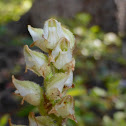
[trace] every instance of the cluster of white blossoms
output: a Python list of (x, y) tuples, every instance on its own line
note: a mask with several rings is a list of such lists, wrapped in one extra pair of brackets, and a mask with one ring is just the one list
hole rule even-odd
[[(23, 97), (23, 102), (24, 100), (26, 101), (32, 105), (37, 106), (41, 115), (41, 116), (36, 117), (35, 118), (33, 113), (29, 113), (29, 126), (57, 126), (61, 125), (62, 122), (68, 118), (69, 118), (75, 121), (74, 108), (74, 100), (72, 96), (68, 95), (66, 95), (66, 91), (71, 88), (74, 87), (73, 82), (73, 72), (75, 64), (75, 60), (72, 56), (72, 52), (75, 44), (75, 39), (72, 33), (67, 29), (62, 26), (61, 27), (61, 23), (54, 19), (50, 19), (45, 22), (44, 27), (43, 29), (35, 28), (31, 27), (29, 24), (28, 29), (28, 30), (34, 42), (31, 46), (36, 46), (41, 49), (44, 53), (31, 50), (26, 44), (24, 47), (24, 54), (26, 65), (26, 70), (28, 69), (32, 71), (39, 76), (42, 76), (44, 79), (44, 86), (42, 87), (35, 83), (30, 81), (21, 81), (16, 79), (12, 75), (12, 80), (16, 89), (15, 94), (17, 94)], [(10, 123), (11, 126), (15, 126), (14, 125)], [(59, 124), (59, 120), (61, 120), (60, 122)]]

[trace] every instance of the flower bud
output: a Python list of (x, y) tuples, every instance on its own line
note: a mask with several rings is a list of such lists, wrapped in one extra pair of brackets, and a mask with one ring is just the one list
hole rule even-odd
[(74, 113), (74, 100), (72, 96), (68, 95), (69, 96), (65, 96), (60, 102), (55, 104), (55, 105), (49, 113), (50, 115), (52, 113), (59, 117), (60, 116), (64, 118), (69, 118), (75, 121), (76, 121)]
[(26, 65), (26, 68), (29, 69), (35, 73), (39, 76), (43, 76), (44, 77), (48, 75), (51, 71), (50, 65), (49, 67), (48, 64), (48, 59), (46, 55), (40, 52), (33, 51), (29, 49), (27, 45), (25, 45), (24, 48), (24, 53)]
[(61, 38), (56, 47), (52, 52), (51, 56), (50, 57), (52, 58), (50, 58), (54, 65), (57, 69), (62, 69), (63, 68), (65, 64), (69, 63), (72, 59), (72, 50), (70, 48), (70, 42), (65, 38)]
[(14, 85), (17, 89), (15, 92), (15, 94), (18, 94), (24, 98), (22, 99), (35, 106), (41, 105), (40, 104), (43, 99), (43, 91), (41, 87), (37, 84), (33, 82), (29, 81), (21, 81), (14, 78), (14, 76), (12, 76), (12, 81)]
[(47, 116), (41, 116), (35, 117), (33, 113), (30, 113), (29, 116), (29, 126), (58, 126), (51, 117)]

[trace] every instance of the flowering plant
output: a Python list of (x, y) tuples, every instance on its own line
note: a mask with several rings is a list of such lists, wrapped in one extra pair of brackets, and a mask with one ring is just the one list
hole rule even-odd
[[(31, 46), (36, 46), (40, 48), (45, 53), (34, 51), (32, 51), (26, 44), (24, 47), (24, 54), (26, 65), (26, 70), (28, 69), (32, 71), (39, 76), (42, 76), (44, 79), (44, 86), (42, 87), (35, 83), (30, 81), (24, 81), (18, 80), (13, 76), (12, 75), (12, 80), (14, 85), (16, 88), (15, 94), (19, 95), (23, 98), (22, 102), (22, 104), (24, 100), (28, 102), (30, 104), (34, 106), (38, 107), (41, 116), (34, 117), (34, 113), (30, 113), (28, 119), (29, 117), (29, 126), (59, 126), (65, 124), (67, 118), (71, 119), (75, 121), (76, 121), (74, 111), (74, 100), (72, 96), (68, 95), (66, 95), (66, 91), (69, 89), (74, 87), (73, 80), (73, 72), (75, 64), (75, 61), (73, 57), (72, 59), (72, 52), (75, 44), (75, 40), (73, 34), (67, 29), (62, 26), (61, 27), (61, 23), (54, 19), (50, 19), (45, 22), (44, 27), (43, 29), (34, 28), (29, 25), (28, 30), (34, 42)], [(10, 122), (10, 126), (15, 126), (15, 125)]]

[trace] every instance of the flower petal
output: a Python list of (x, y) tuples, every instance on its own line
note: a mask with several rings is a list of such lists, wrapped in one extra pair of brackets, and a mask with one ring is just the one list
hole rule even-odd
[(56, 21), (58, 20), (52, 19), (50, 19), (45, 22), (43, 30), (44, 30), (43, 34), (44, 40), (45, 38), (48, 42), (47, 46), (49, 49), (53, 49), (56, 45), (57, 43), (60, 39), (61, 38), (63, 37), (63, 33), (62, 28), (60, 22)]

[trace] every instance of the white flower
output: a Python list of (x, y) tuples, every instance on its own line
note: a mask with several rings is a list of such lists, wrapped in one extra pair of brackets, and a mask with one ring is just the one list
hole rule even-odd
[(60, 102), (55, 104), (55, 105), (49, 113), (50, 115), (52, 113), (59, 117), (60, 116), (64, 118), (69, 118), (75, 121), (76, 121), (74, 113), (74, 100), (72, 96), (68, 95), (69, 96), (65, 96)]
[(67, 78), (67, 74), (63, 73), (58, 73), (56, 74), (52, 77), (51, 77), (49, 81), (45, 82), (44, 84), (46, 88), (46, 93), (47, 97), (51, 100), (55, 100), (59, 99), (63, 89), (65, 81), (66, 81), (68, 77)]
[(43, 91), (41, 87), (37, 84), (33, 82), (29, 81), (21, 81), (14, 78), (14, 76), (12, 76), (12, 81), (17, 90), (16, 89), (15, 94), (18, 94), (24, 98), (22, 99), (35, 106), (41, 105), (40, 104), (43, 99)]
[(56, 47), (57, 48), (54, 48), (51, 54), (50, 58), (50, 62), (55, 62), (53, 63), (56, 68), (58, 69), (62, 69), (64, 66), (65, 65), (70, 62), (72, 61), (72, 50), (70, 48), (70, 42), (65, 38), (61, 38)]
[(49, 49), (54, 49), (59, 40), (63, 37), (65, 37), (69, 42), (70, 40), (70, 48), (72, 49), (74, 46), (75, 40), (73, 35), (70, 31), (65, 28), (61, 26), (60, 22), (56, 21), (58, 20), (52, 19), (50, 19), (46, 21), (44, 25), (44, 27), (45, 28), (41, 29), (34, 28), (29, 25), (28, 26), (28, 30), (32, 37), (34, 42), (33, 45), (35, 45), (41, 49), (46, 52), (49, 52)]
[(69, 73), (58, 73), (51, 77), (50, 80), (46, 81), (48, 82), (45, 81), (46, 93), (47, 97), (51, 100), (56, 100), (61, 98), (62, 97), (61, 94), (61, 92), (64, 96), (63, 91), (67, 90), (67, 89), (72, 87), (73, 81), (73, 73), (72, 71)]
[(48, 59), (46, 55), (40, 52), (33, 51), (29, 49), (27, 45), (25, 45), (24, 48), (24, 53), (26, 65), (26, 68), (29, 69), (35, 73), (39, 76), (44, 76), (44, 77), (48, 75), (51, 71), (50, 65), (49, 67), (48, 64)]

